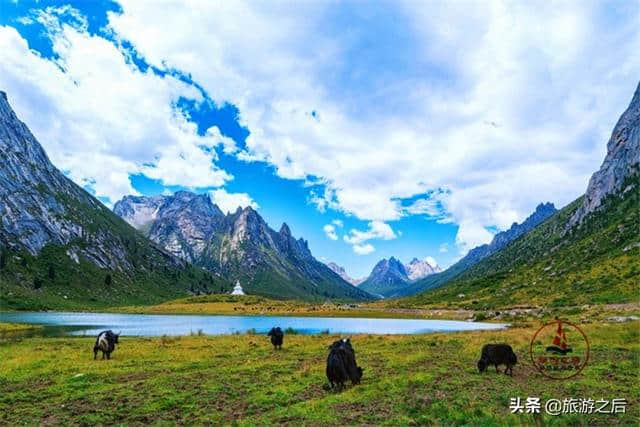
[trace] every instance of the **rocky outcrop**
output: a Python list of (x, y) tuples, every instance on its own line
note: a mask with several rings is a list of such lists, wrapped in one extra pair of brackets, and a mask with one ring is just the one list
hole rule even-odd
[(231, 281), (241, 280), (246, 293), (260, 293), (271, 296), (286, 297), (331, 297), (363, 299), (371, 297), (365, 292), (356, 289), (325, 265), (314, 258), (306, 240), (294, 238), (288, 225), (284, 222), (278, 231), (273, 230), (253, 208), (247, 207), (225, 215), (210, 199), (208, 195), (188, 192), (178, 192), (172, 196), (137, 197), (127, 196), (115, 204), (114, 211), (134, 225), (151, 239), (172, 254), (225, 277)]
[(134, 268), (129, 252), (134, 246), (145, 245), (158, 257), (158, 263), (166, 262), (172, 265), (183, 264), (162, 251), (145, 239), (138, 239), (134, 230), (97, 200), (62, 174), (50, 161), (46, 153), (25, 124), (19, 120), (9, 104), (5, 93), (0, 91), (0, 244), (17, 251), (24, 250), (35, 256), (47, 245), (65, 246), (65, 252), (73, 262), (79, 263), (81, 258), (91, 262), (101, 268), (131, 273)]
[(568, 223), (568, 228), (580, 223), (588, 214), (597, 210), (608, 195), (618, 193), (639, 190), (635, 188), (624, 188), (628, 178), (640, 172), (640, 84), (639, 82), (630, 104), (618, 121), (607, 144), (607, 154), (599, 170), (592, 175), (587, 188), (582, 206), (573, 214)]
[(119, 216), (125, 220), (131, 225), (136, 228), (144, 228), (148, 226), (156, 219), (159, 208), (164, 202), (165, 198), (161, 196), (150, 197), (126, 196), (114, 206), (114, 212)]
[(82, 236), (82, 227), (68, 217), (68, 209), (59, 199), (58, 194), (65, 194), (74, 199), (81, 197), (81, 191), (52, 165), (43, 149), (24, 123), (19, 120), (8, 103), (6, 94), (0, 91), (0, 236), (7, 246), (22, 246), (32, 254), (36, 254), (48, 243), (64, 244)]
[(428, 276), (442, 271), (440, 267), (436, 264), (432, 265), (428, 260), (420, 260), (414, 257), (409, 263), (405, 265), (409, 280), (414, 281), (421, 279)]

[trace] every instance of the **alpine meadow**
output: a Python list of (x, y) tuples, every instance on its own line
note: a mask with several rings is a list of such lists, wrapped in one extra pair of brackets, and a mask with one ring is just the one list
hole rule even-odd
[(264, 3), (251, 0), (235, 2), (114, 0), (90, 2), (0, 0), (0, 425), (313, 425), (628, 426), (640, 424), (640, 47), (640, 2), (423, 1)]

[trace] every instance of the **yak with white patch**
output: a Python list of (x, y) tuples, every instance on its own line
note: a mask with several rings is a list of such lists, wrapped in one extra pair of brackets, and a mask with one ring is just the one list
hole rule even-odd
[(115, 334), (112, 330), (107, 330), (99, 333), (96, 340), (93, 350), (94, 354), (94, 360), (96, 360), (98, 351), (102, 351), (102, 359), (106, 358), (109, 359), (111, 354), (115, 349), (115, 345), (118, 344), (118, 339), (120, 334)]
[(326, 374), (330, 384), (331, 388), (337, 387), (342, 390), (346, 381), (350, 380), (353, 385), (359, 384), (363, 374), (363, 369), (356, 364), (355, 353), (349, 338), (336, 341), (329, 346), (330, 351), (327, 359)]
[(280, 327), (273, 327), (269, 332), (268, 334), (271, 338), (271, 342), (274, 347), (274, 349), (282, 349), (283, 340), (284, 334)]
[(504, 373), (507, 374), (513, 375), (513, 366), (517, 364), (517, 357), (510, 345), (506, 344), (487, 344), (483, 346), (480, 360), (477, 363), (478, 368), (481, 373), (485, 371), (489, 365), (494, 365), (497, 373), (499, 373), (498, 366), (502, 364), (506, 366)]

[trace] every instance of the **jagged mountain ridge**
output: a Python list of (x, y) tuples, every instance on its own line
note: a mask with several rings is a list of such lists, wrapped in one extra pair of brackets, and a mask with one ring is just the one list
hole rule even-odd
[(439, 271), (439, 267), (433, 266), (426, 260), (420, 261), (415, 257), (407, 266), (393, 256), (388, 259), (382, 259), (376, 264), (368, 278), (358, 286), (370, 293), (386, 298), (397, 295), (412, 282), (413, 278), (421, 278)]
[(621, 116), (613, 129), (612, 134), (607, 144), (607, 153), (600, 169), (593, 174), (589, 182), (582, 205), (569, 220), (568, 227), (578, 224), (590, 213), (598, 209), (607, 195), (632, 190), (625, 187), (627, 179), (639, 172), (640, 156), (640, 83), (635, 91), (629, 106)]
[[(92, 196), (61, 173), (50, 161), (45, 151), (24, 123), (19, 120), (9, 103), (6, 93), (0, 91), (0, 249), (7, 252), (8, 267), (1, 273), (2, 299), (8, 306), (28, 306), (46, 308), (49, 301), (68, 302), (59, 300), (90, 299), (95, 306), (128, 301), (135, 296), (136, 301), (145, 302), (159, 301), (160, 296), (168, 297), (184, 295), (191, 284), (189, 280), (178, 281), (175, 274), (188, 268), (184, 261), (174, 257), (142, 236)], [(171, 275), (159, 279), (154, 272), (159, 269), (170, 271)], [(55, 271), (65, 271), (71, 276), (65, 277)], [(107, 282), (112, 285), (107, 289), (103, 286)]]
[(555, 214), (558, 211), (552, 203), (540, 203), (536, 208), (534, 212), (521, 223), (513, 223), (511, 227), (505, 231), (497, 233), (489, 244), (485, 244), (472, 249), (460, 260), (445, 270), (426, 277), (404, 288), (398, 296), (407, 296), (416, 294), (428, 289), (432, 289), (443, 285), (484, 259), (499, 251), (511, 243), (529, 232)]
[(508, 230), (497, 233), (489, 244), (482, 245), (470, 250), (468, 254), (457, 263), (466, 269), (501, 249), (524, 234), (531, 230), (557, 212), (553, 203), (548, 202), (546, 203), (541, 203), (536, 207), (535, 211), (520, 224), (514, 222)]
[(559, 211), (527, 233), (465, 271), (446, 281), (446, 285), (415, 296), (403, 302), (418, 305), (454, 301), (459, 305), (482, 309), (517, 304), (550, 304), (556, 306), (601, 303), (621, 303), (637, 301), (637, 278), (640, 273), (640, 240), (638, 232), (640, 228), (640, 107), (640, 82), (629, 105), (617, 123), (607, 144), (607, 153), (599, 170), (591, 177), (585, 194)]
[(208, 195), (198, 195), (184, 191), (180, 191), (171, 196), (126, 196), (114, 205), (114, 213), (118, 215), (143, 232), (153, 241), (175, 256), (193, 263), (199, 260), (204, 254), (206, 243), (216, 233), (225, 228), (223, 223), (225, 216), (218, 207), (211, 203)]
[(284, 222), (279, 231), (272, 230), (259, 214), (251, 207), (239, 208), (234, 212), (226, 215), (205, 195), (188, 192), (178, 192), (172, 196), (153, 196), (145, 204), (145, 197), (126, 196), (114, 206), (114, 212), (126, 219), (133, 225), (142, 223), (141, 218), (147, 219), (144, 226), (137, 225), (148, 237), (172, 254), (187, 260), (210, 271), (216, 272), (232, 281), (240, 280), (245, 291), (273, 297), (291, 297), (309, 299), (333, 298), (366, 299), (371, 297), (367, 293), (355, 288), (324, 264), (316, 260), (309, 250), (307, 240), (294, 238), (288, 225)]
[(414, 257), (409, 263), (404, 266), (407, 271), (409, 280), (414, 281), (421, 279), (425, 277), (442, 271), (440, 267), (435, 263), (432, 265), (427, 259), (423, 260), (420, 260)]
[(357, 279), (353, 278), (346, 272), (345, 268), (333, 262), (330, 262), (326, 264), (329, 268), (349, 283), (355, 286), (357, 286), (367, 278), (363, 278)]

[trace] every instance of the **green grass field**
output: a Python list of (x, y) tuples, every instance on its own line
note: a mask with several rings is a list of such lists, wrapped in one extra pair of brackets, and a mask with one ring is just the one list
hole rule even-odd
[[(327, 391), (324, 371), (328, 345), (337, 337), (325, 335), (310, 336), (287, 335), (283, 351), (274, 351), (266, 336), (250, 335), (141, 338), (123, 338), (111, 361), (93, 361), (93, 338), (32, 338), (0, 342), (0, 425), (30, 424), (224, 424), (255, 425), (273, 424), (342, 425), (349, 424), (392, 425), (439, 424), (506, 425), (638, 425), (640, 414), (638, 373), (640, 368), (640, 322), (583, 324), (591, 343), (591, 362), (576, 379), (563, 381), (546, 379), (533, 368), (528, 356), (529, 341), (538, 324), (533, 322), (503, 331), (484, 331), (407, 336), (352, 336), (358, 362), (364, 369), (363, 383), (340, 392)], [(511, 397), (567, 398), (627, 398), (627, 414), (566, 415), (554, 417), (547, 415), (510, 414), (509, 401)], [(507, 342), (513, 346), (519, 358), (514, 377), (490, 371), (479, 375), (475, 366), (482, 344), (489, 342)]]

